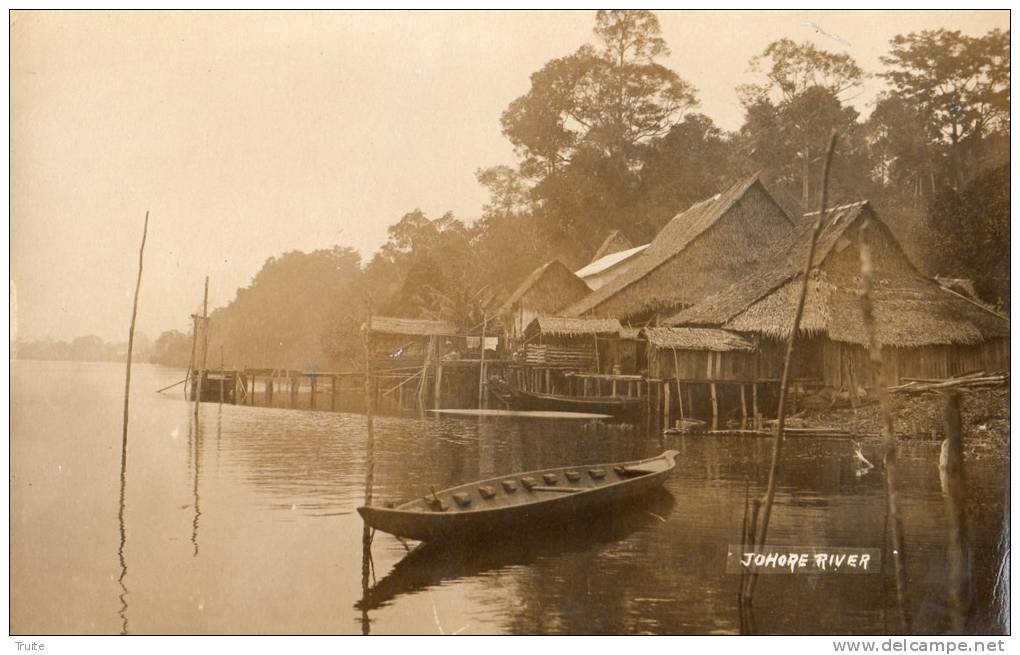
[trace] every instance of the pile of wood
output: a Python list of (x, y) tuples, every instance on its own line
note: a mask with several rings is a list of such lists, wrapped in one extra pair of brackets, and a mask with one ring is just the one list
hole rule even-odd
[(943, 380), (910, 379), (904, 384), (888, 388), (891, 393), (922, 393), (932, 391), (941, 391), (951, 389), (969, 389), (995, 387), (1009, 384), (1009, 371), (1002, 371), (990, 374), (980, 371)]

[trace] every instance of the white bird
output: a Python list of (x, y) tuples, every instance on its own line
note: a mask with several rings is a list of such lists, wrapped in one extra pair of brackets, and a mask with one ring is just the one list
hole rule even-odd
[(863, 454), (861, 446), (859, 442), (854, 441), (854, 454), (859, 463), (856, 473), (858, 477), (862, 476), (868, 473), (874, 466)]
[(821, 28), (814, 22), (806, 22), (801, 25), (813, 28), (815, 32), (823, 35), (828, 37), (849, 47), (852, 45), (849, 42), (843, 39), (836, 35), (830, 34)]

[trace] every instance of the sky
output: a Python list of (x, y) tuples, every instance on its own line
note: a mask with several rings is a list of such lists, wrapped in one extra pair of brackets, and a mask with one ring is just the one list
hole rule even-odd
[[(417, 207), (433, 218), (449, 210), (467, 221), (477, 217), (487, 196), (473, 176), (477, 168), (516, 162), (512, 146), (501, 133), (498, 117), (512, 100), (528, 91), (531, 72), (593, 40), (594, 12), (31, 12), (14, 12), (11, 21), (11, 337), (30, 340), (95, 334), (107, 340), (126, 340), (144, 215), (150, 213), (137, 327), (153, 339), (166, 329), (188, 329), (190, 313), (200, 307), (204, 275), (210, 276), (210, 306), (224, 306), (250, 281), (267, 258), (292, 250), (312, 250), (340, 244), (358, 249), (366, 259), (386, 240), (386, 227)], [(894, 34), (945, 27), (977, 35), (995, 27), (1009, 29), (1009, 12), (1003, 11), (706, 11), (656, 12), (672, 54), (662, 62), (699, 88), (700, 110), (726, 130), (738, 129), (744, 117), (734, 88), (755, 79), (747, 62), (777, 38), (788, 37), (852, 55), (867, 72), (876, 72)], [(870, 78), (851, 102), (866, 116), (884, 83)]]

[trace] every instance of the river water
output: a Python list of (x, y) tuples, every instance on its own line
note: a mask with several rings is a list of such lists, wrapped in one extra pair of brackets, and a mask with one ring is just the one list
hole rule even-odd
[[(374, 501), (409, 499), (435, 488), (521, 470), (643, 458), (673, 447), (682, 454), (665, 490), (625, 513), (557, 530), (520, 531), (480, 546), (417, 549), (386, 534), (376, 534), (366, 560), (357, 508), (363, 502), (366, 463), (363, 415), (202, 404), (197, 425), (179, 387), (161, 395), (153, 391), (182, 378), (182, 372), (140, 364), (134, 367), (128, 455), (121, 498), (121, 437), (123, 364), (16, 361), (12, 364), (11, 503), (11, 631), (16, 634), (266, 634), (441, 634), (737, 634), (743, 629), (735, 600), (739, 577), (725, 573), (727, 544), (738, 542), (749, 481), (760, 494), (770, 462), (771, 441), (751, 438), (661, 437), (655, 430), (575, 421), (464, 416), (378, 417), (375, 422)], [(880, 468), (859, 476), (851, 443), (843, 439), (790, 439), (770, 531), (770, 542), (792, 545), (883, 548), (886, 531), (879, 442), (863, 440), (863, 453)], [(771, 575), (759, 580), (752, 629), (760, 633), (881, 634), (897, 631), (896, 593), (886, 552), (884, 572), (861, 575)], [(938, 444), (913, 442), (900, 449), (909, 610), (917, 633), (941, 633), (948, 629), (945, 509), (938, 478)], [(968, 462), (970, 535), (973, 546), (975, 631), (1008, 631), (999, 600), (1009, 595), (999, 570), (1008, 547), (1007, 464), (995, 458)]]

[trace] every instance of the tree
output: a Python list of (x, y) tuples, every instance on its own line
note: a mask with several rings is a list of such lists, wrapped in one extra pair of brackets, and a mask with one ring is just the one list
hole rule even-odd
[(956, 189), (974, 177), (966, 171), (977, 171), (986, 155), (984, 147), (989, 135), (1008, 134), (1010, 95), (1009, 63), (1010, 57), (1009, 31), (993, 30), (981, 37), (970, 37), (955, 30), (937, 29), (895, 36), (891, 41), (890, 53), (880, 59), (889, 69), (881, 74), (892, 86), (897, 97), (923, 122), (932, 151), (942, 144), (946, 147), (948, 169), (946, 179)]
[(611, 229), (630, 231), (641, 186), (641, 170), (651, 144), (668, 134), (697, 103), (694, 86), (656, 61), (669, 53), (656, 16), (648, 11), (598, 11), (595, 18), (596, 45), (584, 45), (571, 55), (552, 60), (532, 75), (530, 91), (513, 101), (501, 117), (502, 129), (521, 157), (520, 173), (535, 182), (531, 190), (536, 227), (558, 254), (570, 264), (583, 261)]
[(765, 81), (758, 84), (743, 85), (737, 89), (745, 105), (753, 105), (769, 97), (776, 104), (796, 98), (812, 88), (820, 87), (826, 90), (833, 96), (842, 100), (843, 94), (860, 86), (866, 76), (855, 60), (845, 53), (835, 53), (823, 50), (806, 41), (799, 45), (787, 37), (770, 43), (763, 52), (750, 60), (750, 70), (765, 75)]
[[(822, 157), (831, 131), (838, 131), (844, 134), (840, 153), (847, 153), (848, 137), (853, 135), (859, 114), (852, 107), (844, 105), (843, 95), (861, 85), (865, 73), (849, 55), (822, 50), (807, 42), (797, 44), (789, 39), (781, 39), (770, 44), (761, 54), (751, 59), (751, 69), (764, 75), (764, 81), (738, 88), (746, 113), (746, 119), (739, 136), (742, 151), (750, 159), (766, 169), (772, 179), (790, 193), (797, 189), (802, 206), (809, 206), (818, 192), (816, 185)], [(852, 148), (860, 151), (862, 144), (854, 144)]]
[(597, 13), (594, 31), (600, 43), (599, 48), (587, 44), (572, 54), (549, 62), (531, 77), (531, 88), (528, 93), (513, 101), (501, 118), (503, 131), (524, 158), (525, 173), (532, 176), (550, 173), (570, 163), (579, 149), (591, 149), (607, 157), (634, 162), (639, 157), (640, 146), (653, 138), (664, 135), (686, 112), (697, 104), (694, 87), (671, 70), (655, 62), (655, 58), (667, 55), (669, 51), (662, 37), (658, 19), (649, 11), (601, 11)]
[(1007, 162), (982, 174), (963, 190), (945, 189), (934, 197), (929, 212), (932, 245), (931, 250), (940, 254), (936, 274), (972, 279), (980, 296), (990, 302), (1008, 307), (1010, 294), (1010, 166)]

